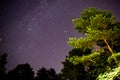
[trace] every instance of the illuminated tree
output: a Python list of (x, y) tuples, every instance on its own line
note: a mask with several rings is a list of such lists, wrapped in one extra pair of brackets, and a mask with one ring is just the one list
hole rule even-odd
[[(75, 65), (81, 63), (85, 66), (88, 66), (90, 69), (90, 66), (93, 66), (95, 68), (90, 71), (91, 77), (94, 74), (96, 74), (95, 76), (96, 79), (96, 75), (98, 76), (102, 72), (101, 68), (98, 67), (103, 67), (107, 69), (105, 70), (111, 70), (111, 68), (118, 67), (119, 65), (120, 55), (119, 50), (120, 52), (120, 44), (117, 43), (120, 43), (119, 38), (120, 40), (120, 34), (118, 34), (120, 31), (120, 23), (115, 21), (115, 18), (110, 11), (103, 10), (99, 10), (94, 8), (88, 8), (83, 11), (80, 17), (72, 20), (74, 24), (74, 28), (78, 31), (83, 33), (85, 36), (86, 37), (74, 38), (70, 38), (68, 44), (74, 48), (84, 48), (83, 50), (88, 48), (91, 49), (92, 49), (92, 51), (91, 53), (87, 55), (77, 56), (69, 57), (68, 60)], [(90, 63), (89, 65), (85, 63)], [(105, 71), (104, 69), (103, 72)], [(92, 78), (91, 80), (93, 80)]]

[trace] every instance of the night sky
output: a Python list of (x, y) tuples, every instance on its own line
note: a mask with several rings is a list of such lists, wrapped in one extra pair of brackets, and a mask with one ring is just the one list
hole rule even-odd
[(95, 7), (99, 9), (107, 10), (111, 10), (114, 16), (116, 16), (116, 20), (120, 21), (120, 1), (118, 0), (1, 0), (0, 5), (0, 37), (2, 38), (1, 47), (4, 52), (7, 52), (8, 56), (8, 60), (7, 69), (11, 70), (11, 69), (15, 68), (16, 65), (21, 64), (28, 62), (34, 70), (35, 71), (42, 67), (51, 68), (53, 68), (59, 73), (62, 66), (61, 62), (64, 61), (67, 54), (71, 48), (71, 47), (67, 45), (68, 38), (71, 37), (80, 37), (83, 35), (79, 33), (74, 29), (73, 28), (72, 19), (79, 17), (81, 12), (85, 9), (89, 7)]

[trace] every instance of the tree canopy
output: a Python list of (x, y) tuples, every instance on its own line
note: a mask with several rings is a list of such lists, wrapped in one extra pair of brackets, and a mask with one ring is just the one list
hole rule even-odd
[[(94, 8), (89, 8), (84, 10), (79, 18), (76, 18), (72, 20), (74, 27), (78, 32), (82, 32), (85, 36), (86, 37), (74, 38), (69, 38), (68, 44), (74, 48), (80, 48), (84, 50), (89, 49), (90, 49), (93, 51), (87, 55), (83, 54), (82, 56), (76, 56), (68, 57), (69, 62), (73, 63), (75, 65), (82, 63), (85, 67), (87, 65), (90, 69), (90, 66), (92, 66), (96, 69), (92, 69), (92, 71), (90, 72), (94, 73), (89, 76), (92, 76), (93, 74), (97, 76), (95, 78), (101, 73), (105, 72), (105, 71), (113, 69), (111, 68), (119, 67), (116, 69), (119, 69), (120, 51), (120, 44), (117, 43), (120, 43), (119, 38), (120, 40), (120, 34), (118, 34), (120, 31), (120, 23), (116, 21), (115, 22), (115, 18), (110, 11), (106, 10), (102, 10)], [(107, 69), (103, 70), (101, 70), (103, 69), (99, 67), (103, 67)], [(87, 63), (90, 62), (89, 66), (85, 63)], [(92, 80), (94, 79), (89, 79)]]
[(86, 72), (84, 66), (85, 65), (80, 64), (80, 63), (75, 65), (70, 62), (69, 62), (68, 58), (70, 57), (77, 56), (81, 57), (83, 54), (86, 55), (92, 52), (91, 51), (90, 49), (87, 49), (83, 51), (83, 50), (78, 48), (78, 49), (75, 48), (70, 51), (69, 52), (67, 56), (66, 57), (65, 61), (61, 63), (63, 64), (63, 69), (61, 71), (61, 80), (68, 80), (66, 79), (71, 80), (85, 80), (87, 77)]
[(37, 77), (36, 75), (35, 80), (60, 80), (58, 76), (53, 68), (51, 68), (48, 70), (45, 68), (43, 67), (39, 69), (37, 73)]
[(16, 68), (8, 72), (8, 80), (15, 80), (13, 79), (18, 80), (34, 80), (34, 72), (30, 65), (27, 63), (25, 64), (21, 64), (17, 66), (16, 67)]

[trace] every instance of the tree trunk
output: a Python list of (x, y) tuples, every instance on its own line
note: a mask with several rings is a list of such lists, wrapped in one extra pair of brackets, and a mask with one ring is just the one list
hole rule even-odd
[(106, 39), (106, 38), (103, 37), (103, 39), (108, 48), (108, 49), (111, 53), (111, 54), (113, 57), (117, 65), (118, 62), (116, 58), (114, 56), (113, 50), (112, 49), (108, 43)]

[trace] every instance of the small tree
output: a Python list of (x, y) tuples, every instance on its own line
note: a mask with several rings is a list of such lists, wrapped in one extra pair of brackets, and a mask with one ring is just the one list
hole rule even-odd
[(59, 80), (59, 78), (54, 69), (52, 68), (51, 67), (48, 71), (46, 68), (43, 67), (39, 69), (37, 73), (37, 77), (36, 75), (35, 80)]
[(0, 55), (0, 79), (5, 80), (6, 76), (5, 70), (6, 72), (6, 67), (5, 67), (7, 63), (7, 54), (5, 53), (1, 54)]
[(24, 64), (21, 64), (17, 66), (16, 67), (16, 68), (8, 72), (8, 80), (34, 80), (34, 71), (33, 70), (28, 63)]

